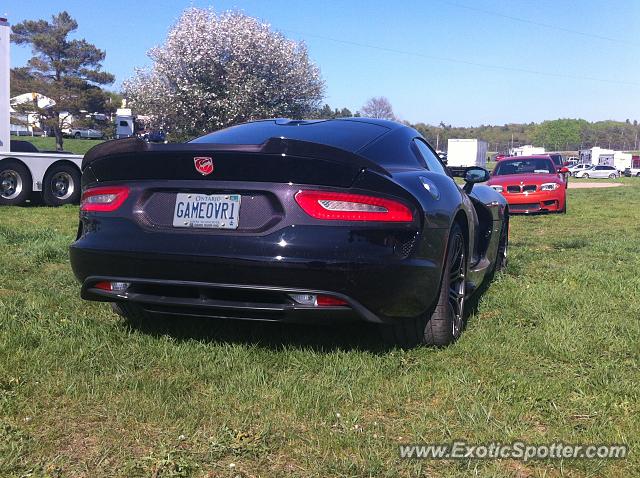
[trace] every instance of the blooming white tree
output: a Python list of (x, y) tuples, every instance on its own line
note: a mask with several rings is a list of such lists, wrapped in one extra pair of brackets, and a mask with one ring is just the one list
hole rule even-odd
[(286, 39), (281, 33), (272, 31), (269, 25), (239, 12), (226, 12), (219, 14), (210, 9), (189, 8), (185, 11), (170, 32), (164, 45), (152, 49), (148, 54), (154, 63), (150, 69), (136, 71), (135, 76), (123, 83), (123, 89), (130, 106), (141, 114), (149, 115), (155, 119), (155, 125), (182, 137), (197, 135), (248, 120), (275, 117), (301, 118), (318, 108), (324, 92), (324, 84), (317, 66), (310, 61), (305, 44)]

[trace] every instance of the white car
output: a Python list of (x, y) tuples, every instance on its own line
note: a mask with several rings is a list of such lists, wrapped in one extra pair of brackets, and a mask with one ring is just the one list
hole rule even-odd
[(619, 177), (621, 173), (619, 173), (614, 166), (598, 165), (587, 169), (583, 169), (582, 171), (576, 173), (575, 176), (577, 178), (608, 178), (613, 179)]
[(71, 128), (69, 131), (69, 136), (78, 139), (82, 138), (93, 139), (102, 139), (105, 134), (101, 131), (96, 129), (88, 128)]
[(592, 168), (592, 165), (588, 164), (580, 163), (581, 164), (576, 164), (571, 166), (568, 168), (571, 175), (574, 176), (579, 172)]

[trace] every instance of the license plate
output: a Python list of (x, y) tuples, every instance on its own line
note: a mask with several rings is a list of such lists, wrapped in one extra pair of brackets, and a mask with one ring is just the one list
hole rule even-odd
[(235, 229), (238, 227), (241, 198), (240, 194), (219, 194), (215, 195), (195, 194), (178, 193), (176, 199), (173, 221), (173, 227), (224, 229)]

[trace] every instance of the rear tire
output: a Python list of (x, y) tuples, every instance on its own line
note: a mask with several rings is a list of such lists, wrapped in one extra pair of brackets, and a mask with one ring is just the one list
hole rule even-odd
[(582, 177), (585, 179), (589, 179), (589, 175), (588, 173), (584, 173)]
[(52, 206), (59, 206), (67, 204), (78, 204), (80, 197), (80, 172), (73, 166), (67, 164), (53, 165), (45, 175), (43, 182), (43, 190), (42, 194), (45, 204)]
[(509, 218), (508, 213), (505, 213), (505, 217), (500, 235), (499, 243), (498, 245), (494, 270), (495, 272), (499, 272), (505, 269), (507, 265), (508, 257), (509, 224)]
[(32, 177), (27, 167), (17, 160), (9, 159), (0, 163), (0, 205), (21, 205), (30, 197), (32, 190)]
[(455, 223), (450, 233), (438, 301), (432, 312), (412, 319), (398, 319), (395, 323), (381, 326), (384, 339), (391, 344), (406, 348), (414, 347), (418, 345), (437, 346), (446, 346), (458, 339), (464, 329), (464, 308), (466, 297), (467, 244), (460, 225)]

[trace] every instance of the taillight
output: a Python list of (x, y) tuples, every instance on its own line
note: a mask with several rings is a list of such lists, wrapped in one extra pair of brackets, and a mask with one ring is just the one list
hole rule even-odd
[(101, 281), (94, 284), (93, 287), (102, 290), (110, 292), (124, 292), (129, 288), (131, 284), (127, 282), (102, 281)]
[(296, 303), (307, 306), (321, 307), (344, 306), (349, 306), (348, 302), (344, 300), (334, 296), (323, 294), (317, 294), (298, 293), (289, 295)]
[(122, 205), (129, 195), (129, 188), (124, 186), (107, 186), (88, 189), (82, 194), (80, 210), (83, 211), (108, 212), (115, 211)]
[(356, 221), (405, 222), (413, 221), (413, 215), (407, 206), (397, 201), (373, 196), (347, 193), (316, 191), (299, 191), (295, 196), (296, 201), (306, 213), (315, 218), (325, 220)]
[(317, 296), (316, 302), (317, 306), (347, 306), (348, 302), (342, 299), (332, 296), (321, 294)]

